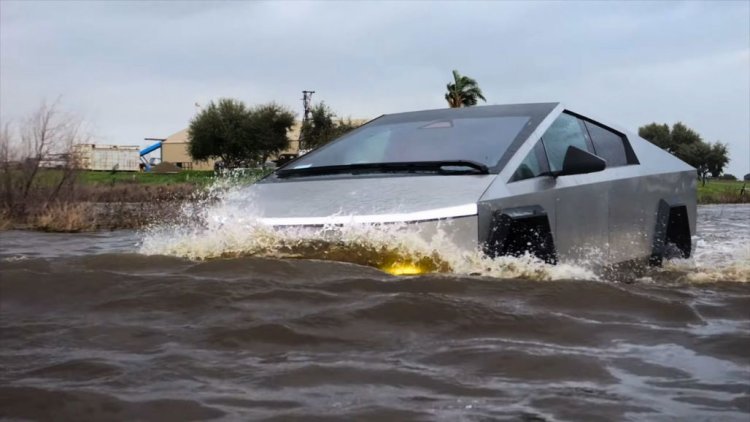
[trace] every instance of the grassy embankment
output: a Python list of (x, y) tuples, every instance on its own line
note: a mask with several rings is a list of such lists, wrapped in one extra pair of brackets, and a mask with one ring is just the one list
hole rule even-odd
[(750, 182), (718, 180), (708, 180), (704, 186), (700, 181), (698, 184), (698, 204), (704, 204), (731, 203), (750, 203)]
[[(142, 227), (154, 221), (167, 221), (179, 213), (181, 202), (207, 199), (218, 191), (205, 189), (216, 181), (217, 177), (210, 171), (185, 171), (169, 174), (122, 172), (101, 172), (87, 171), (77, 172), (72, 180), (66, 182), (58, 194), (53, 195), (63, 175), (62, 171), (42, 169), (33, 179), (30, 189), (25, 189), (21, 173), (11, 173), (10, 184), (0, 183), (1, 198), (0, 211), (0, 229), (29, 229), (59, 232), (71, 232), (136, 228)], [(249, 183), (261, 176), (261, 171), (252, 171), (237, 177), (230, 177), (228, 184)], [(9, 196), (7, 186), (11, 186)]]

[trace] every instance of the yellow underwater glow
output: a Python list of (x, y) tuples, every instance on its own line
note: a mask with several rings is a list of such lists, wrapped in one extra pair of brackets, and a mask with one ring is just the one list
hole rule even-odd
[(381, 270), (392, 275), (417, 275), (422, 274), (427, 272), (426, 270), (417, 265), (409, 263), (397, 263), (381, 268)]

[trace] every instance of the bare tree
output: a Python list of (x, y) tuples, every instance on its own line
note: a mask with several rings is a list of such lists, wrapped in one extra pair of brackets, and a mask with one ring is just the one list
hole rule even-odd
[(2, 199), (5, 210), (10, 210), (13, 202), (13, 192), (12, 187), (13, 181), (12, 168), (15, 161), (15, 154), (13, 154), (13, 147), (11, 144), (11, 127), (9, 123), (5, 123), (0, 134), (0, 177), (2, 177)]
[[(3, 202), (6, 210), (15, 215), (23, 215), (29, 212), (30, 207), (43, 210), (63, 196), (70, 198), (75, 185), (77, 161), (74, 151), (74, 145), (85, 140), (81, 130), (81, 120), (59, 110), (59, 101), (50, 104), (44, 103), (26, 119), (16, 132), (7, 122), (0, 136), (0, 167), (2, 171)], [(60, 195), (64, 192), (70, 195)]]

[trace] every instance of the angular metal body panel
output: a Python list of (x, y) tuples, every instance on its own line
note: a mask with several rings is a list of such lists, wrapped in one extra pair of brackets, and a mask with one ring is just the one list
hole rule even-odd
[(415, 214), (421, 220), (453, 217), (466, 215), (464, 206), (473, 205), (471, 214), (476, 214), (476, 201), (495, 178), (496, 175), (422, 176), (399, 176), (293, 180), (280, 183), (258, 183), (249, 188), (257, 215), (262, 218), (308, 218), (373, 216), (370, 222), (398, 222), (404, 220), (393, 216)]
[[(636, 135), (601, 120), (595, 121), (625, 135), (639, 163), (607, 168), (598, 172), (555, 177), (541, 176), (511, 182), (515, 171), (547, 130), (566, 109), (562, 104), (549, 103), (531, 108), (548, 112), (545, 117), (537, 116), (533, 126), (511, 145), (494, 173), (485, 175), (397, 175), (391, 174), (347, 175), (294, 179), (281, 179), (274, 176), (251, 187), (250, 191), (259, 217), (269, 225), (305, 225), (406, 222), (418, 225), (422, 235), (428, 238), (441, 229), (459, 248), (470, 249), (482, 248), (493, 232), (498, 213), (522, 214), (529, 209), (541, 209), (548, 220), (558, 261), (591, 260), (598, 263), (614, 263), (646, 258), (652, 254), (660, 200), (671, 206), (686, 206), (691, 235), (695, 233), (697, 175), (695, 169)], [(440, 110), (440, 116), (449, 116), (452, 110)], [(476, 107), (486, 114), (493, 110)], [(464, 115), (473, 111), (461, 110)]]

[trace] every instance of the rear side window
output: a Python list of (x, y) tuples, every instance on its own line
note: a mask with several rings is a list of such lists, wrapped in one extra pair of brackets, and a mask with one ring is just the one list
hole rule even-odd
[(562, 170), (563, 163), (566, 152), (570, 146), (574, 146), (586, 151), (592, 152), (587, 141), (586, 130), (579, 119), (569, 114), (562, 113), (547, 130), (542, 137), (548, 160), (551, 171), (558, 171)]
[(591, 122), (585, 121), (584, 124), (587, 129), (594, 147), (594, 153), (598, 156), (606, 160), (608, 167), (622, 166), (630, 164), (638, 164), (638, 161), (624, 136)]

